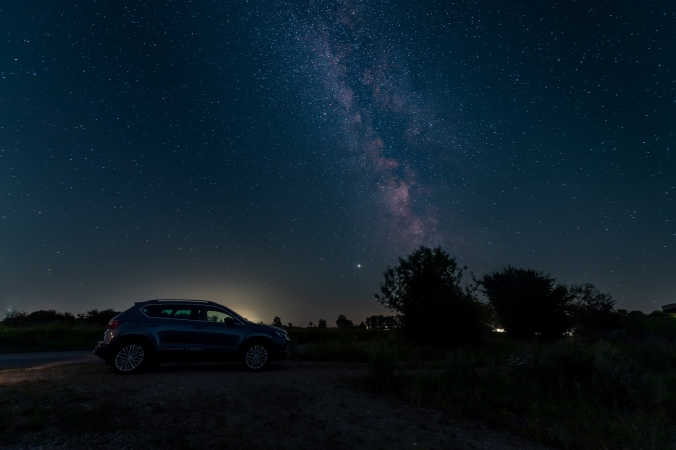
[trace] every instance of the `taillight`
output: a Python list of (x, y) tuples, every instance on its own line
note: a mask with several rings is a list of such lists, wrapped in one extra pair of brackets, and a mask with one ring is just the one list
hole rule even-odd
[(111, 319), (108, 324), (107, 328), (111, 330), (118, 328), (119, 324), (120, 324), (118, 320), (116, 319)]

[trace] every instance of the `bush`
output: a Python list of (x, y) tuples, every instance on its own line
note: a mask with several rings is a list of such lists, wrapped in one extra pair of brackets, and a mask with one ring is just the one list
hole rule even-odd
[(52, 323), (53, 324), (14, 327), (10, 326), (0, 325), (0, 352), (52, 351), (63, 350), (69, 350), (92, 349), (98, 340), (102, 338), (103, 330), (99, 325)]

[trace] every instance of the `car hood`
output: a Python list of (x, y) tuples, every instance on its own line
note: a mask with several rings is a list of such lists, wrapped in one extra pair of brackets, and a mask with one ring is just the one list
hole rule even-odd
[(268, 325), (260, 324), (249, 322), (249, 328), (252, 330), (269, 334), (275, 334), (275, 331), (286, 331), (280, 328)]

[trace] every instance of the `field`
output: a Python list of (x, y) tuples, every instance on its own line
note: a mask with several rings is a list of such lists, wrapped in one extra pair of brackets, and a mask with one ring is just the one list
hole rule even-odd
[[(334, 449), (376, 444), (359, 440), (360, 431), (348, 428), (368, 419), (361, 417), (371, 404), (378, 405), (378, 420), (370, 426), (387, 428), (386, 421), (419, 421), (419, 414), (430, 414), (435, 421), (431, 429), (447, 423), (481, 423), (491, 429), (516, 434), (530, 442), (559, 448), (582, 449), (676, 449), (676, 352), (671, 337), (628, 335), (592, 341), (570, 338), (557, 341), (519, 341), (497, 334), (478, 345), (447, 348), (413, 345), (394, 332), (348, 329), (290, 328), (294, 343), (289, 362), (262, 374), (251, 375), (232, 367), (217, 366), (164, 368), (136, 377), (112, 376), (103, 366), (79, 366), (57, 369), (35, 379), (22, 379), (21, 371), (2, 371), (3, 425), (13, 436), (24, 433), (35, 438), (51, 431), (60, 436), (72, 427), (80, 434), (78, 417), (91, 410), (99, 422), (90, 426), (102, 436), (121, 427), (128, 439), (138, 439), (135, 421), (152, 420), (131, 411), (160, 412), (161, 420), (178, 423), (183, 415), (193, 421), (183, 441), (173, 434), (181, 431), (169, 427), (170, 441), (189, 447), (199, 429), (228, 428), (234, 419), (219, 409), (219, 405), (241, 405), (235, 392), (257, 399), (236, 422), (239, 434), (224, 430), (219, 442), (243, 449), (264, 423), (274, 430), (278, 419), (289, 423), (296, 419), (318, 429), (326, 426), (328, 419), (320, 402), (346, 402), (339, 428), (310, 443)], [(65, 331), (54, 328), (42, 332), (31, 344), (36, 347), (44, 336), (58, 336), (50, 345), (70, 343), (87, 349), (100, 336), (100, 329), (89, 338), (84, 329), (67, 338)], [(441, 441), (434, 441), (431, 435), (417, 438), (421, 448), (445, 448)], [(285, 439), (279, 429), (259, 439)], [(24, 410), (8, 413), (5, 405), (16, 405)], [(102, 394), (92, 391), (101, 379), (104, 384)], [(152, 395), (144, 390), (154, 382), (159, 386)], [(59, 401), (67, 402), (67, 413), (59, 411)], [(9, 372), (21, 382), (7, 384)], [(125, 406), (119, 399), (129, 399), (134, 406)], [(221, 379), (230, 393), (218, 389)], [(405, 426), (398, 422), (391, 425), (394, 430)], [(303, 448), (299, 440), (289, 448)], [(144, 399), (141, 406), (134, 404), (139, 396)], [(38, 405), (45, 398), (46, 410)], [(397, 419), (400, 410), (407, 414)], [(273, 445), (268, 440), (261, 447)]]
[(507, 433), (493, 431), (477, 423), (455, 420), (438, 411), (413, 407), (402, 402), (363, 392), (354, 388), (354, 383), (368, 375), (364, 364), (329, 364), (289, 362), (276, 365), (264, 373), (250, 374), (235, 366), (219, 365), (162, 367), (151, 372), (129, 377), (113, 375), (103, 364), (72, 365), (36, 370), (19, 369), (0, 372), (0, 444), (5, 449), (43, 448), (89, 449), (94, 448), (157, 448), (186, 449), (209, 448), (247, 449), (271, 448), (286, 449), (420, 448), (431, 449), (532, 449), (543, 448)]

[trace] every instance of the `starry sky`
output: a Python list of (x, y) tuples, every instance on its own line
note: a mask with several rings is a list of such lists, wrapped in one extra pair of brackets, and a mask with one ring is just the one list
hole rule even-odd
[(176, 297), (216, 299), (254, 320), (271, 321), (275, 314), (298, 324), (324, 317), (331, 323), (342, 313), (357, 321), (383, 311), (372, 298), (386, 266), (420, 245), (441, 245), (478, 276), (509, 264), (542, 270), (567, 283), (592, 282), (615, 297), (619, 307), (649, 311), (676, 299), (676, 9), (671, 1), (626, 2), (378, 1), (129, 1), (25, 1), (0, 5), (0, 308), (28, 311), (43, 307), (78, 312), (93, 308), (125, 308), (138, 299)]

